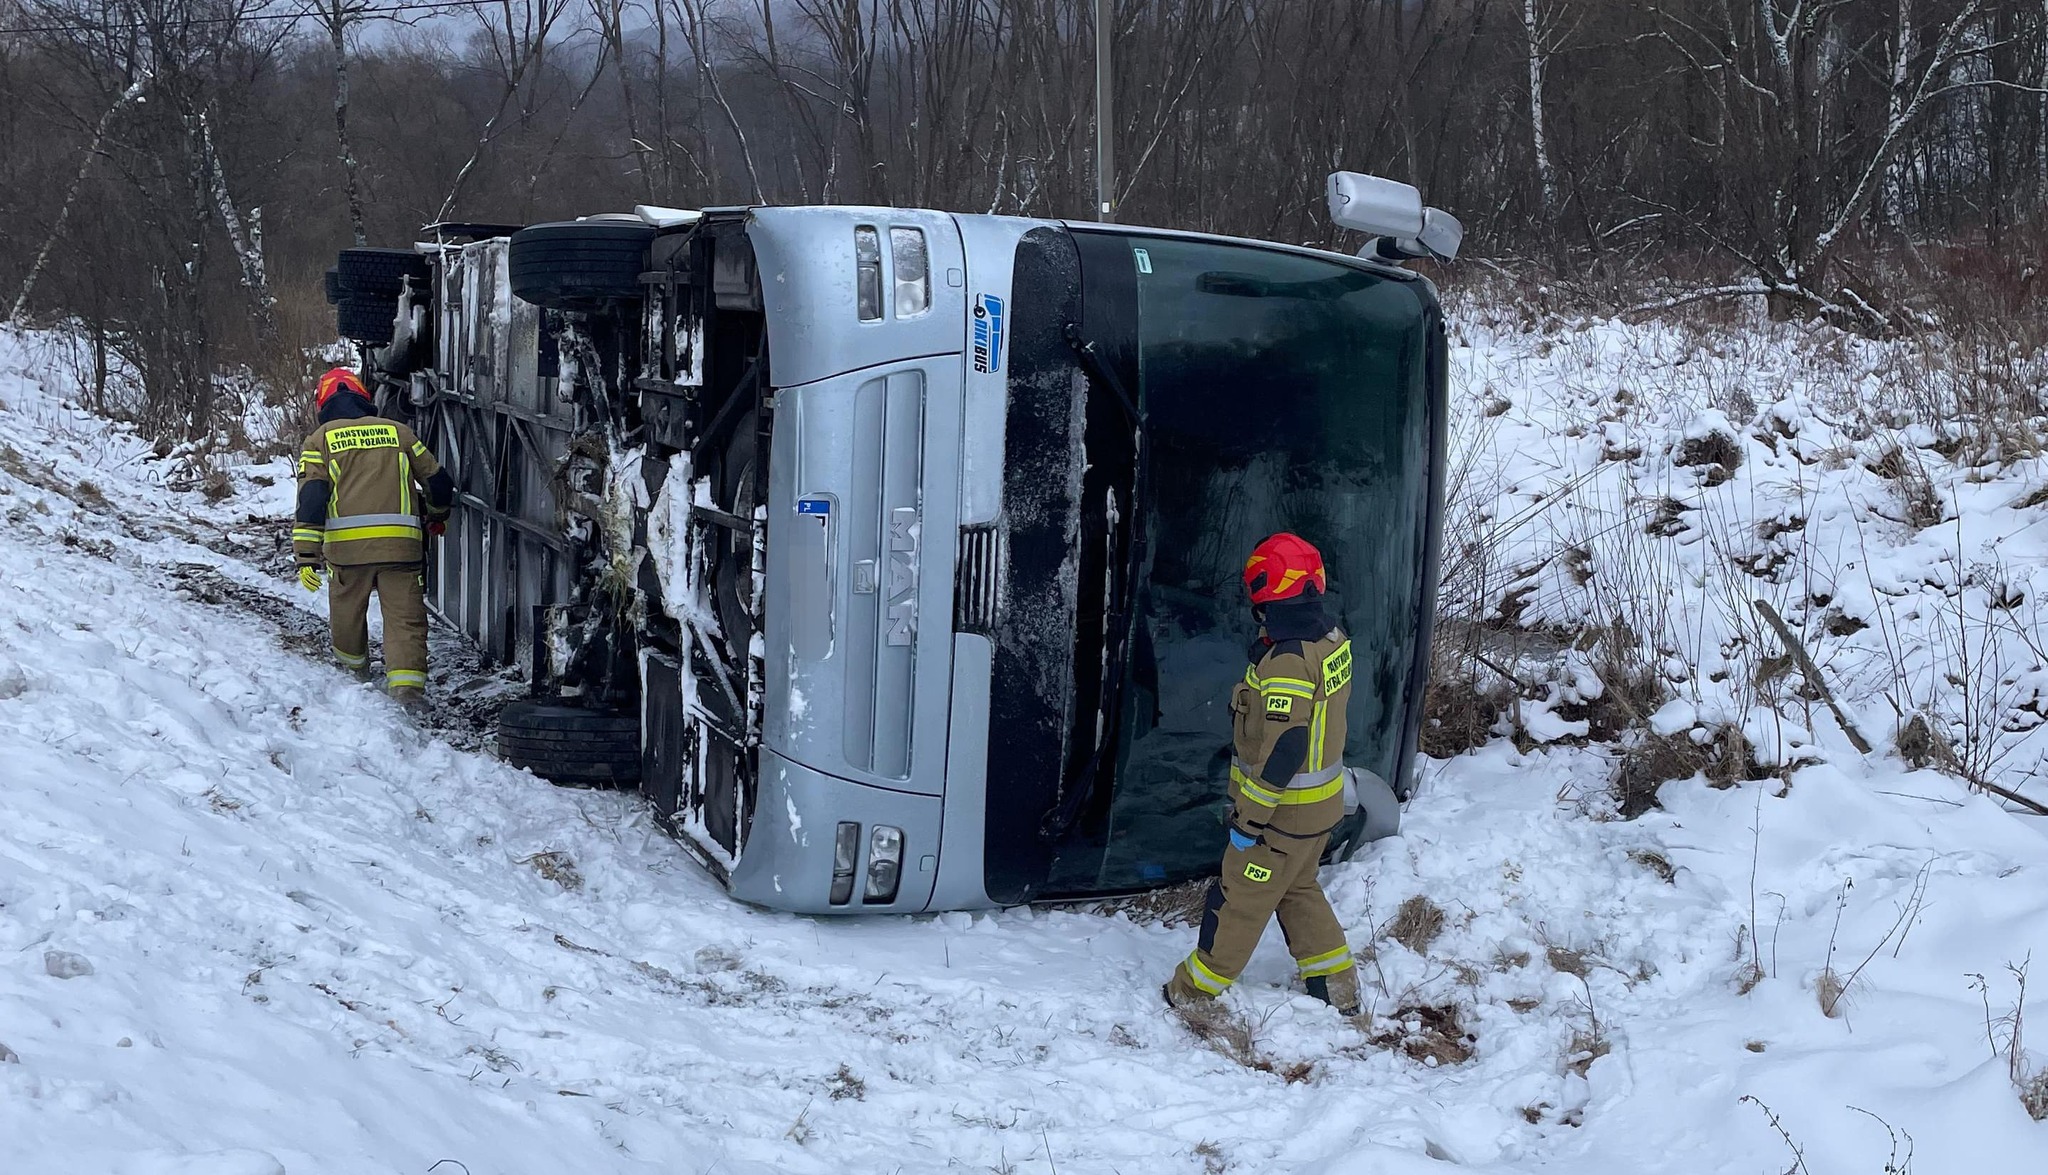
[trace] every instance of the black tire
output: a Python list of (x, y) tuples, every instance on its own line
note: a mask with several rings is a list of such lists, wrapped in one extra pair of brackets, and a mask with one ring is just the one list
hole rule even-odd
[(409, 277), (424, 282), (430, 277), (430, 263), (426, 257), (409, 249), (351, 248), (339, 253), (336, 269), (336, 283), (344, 298), (355, 299), (386, 300), (396, 299), (403, 290), (403, 280)]
[(340, 336), (357, 342), (378, 345), (389, 344), (393, 338), (397, 304), (395, 300), (366, 298), (350, 295), (337, 304), (337, 323)]
[(337, 305), (343, 298), (344, 292), (340, 283), (338, 271), (330, 268), (324, 275), (324, 292), (326, 300), (330, 305)]
[(535, 225), (511, 235), (509, 250), (509, 275), (512, 293), (531, 304), (553, 309), (588, 309), (609, 300), (641, 298), (645, 291), (638, 278), (645, 268), (648, 247), (656, 232), (653, 227), (640, 222), (596, 220)]
[(555, 783), (576, 786), (632, 786), (640, 780), (641, 770), (639, 719), (631, 714), (593, 710), (536, 700), (521, 700), (508, 704), (501, 710), (497, 745), (500, 758)]

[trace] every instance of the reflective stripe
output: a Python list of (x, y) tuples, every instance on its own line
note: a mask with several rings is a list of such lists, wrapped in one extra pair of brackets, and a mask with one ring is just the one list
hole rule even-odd
[(292, 533), (293, 541), (308, 541), (318, 543), (323, 539), (324, 533), (323, 529), (312, 527), (295, 527)]
[(325, 540), (329, 545), (344, 542), (380, 539), (422, 539), (423, 531), (418, 525), (408, 526), (375, 526), (338, 529), (331, 527), (325, 532)]
[(1247, 800), (1268, 807), (1277, 806), (1284, 798), (1282, 794), (1269, 789), (1234, 762), (1231, 768), (1231, 780), (1239, 786)]
[(1312, 773), (1324, 769), (1326, 757), (1327, 717), (1327, 701), (1319, 699), (1314, 704), (1310, 735), (1310, 746), (1308, 758), (1308, 768)]
[(428, 450), (424, 443), (416, 440), (412, 447), (412, 452), (415, 457), (427, 455)]
[(400, 511), (408, 515), (415, 513), (411, 498), (411, 490), (412, 478), (409, 460), (402, 451), (398, 455), (399, 469)]
[(1232, 980), (1219, 975), (1202, 963), (1198, 956), (1198, 952), (1191, 952), (1186, 961), (1186, 966), (1190, 979), (1195, 986), (1210, 995), (1219, 995), (1232, 984)]
[(1352, 967), (1352, 955), (1347, 945), (1327, 953), (1298, 961), (1297, 965), (1299, 974), (1303, 979), (1332, 975)]
[(1244, 792), (1247, 798), (1266, 806), (1312, 804), (1342, 793), (1342, 764), (1294, 776), (1283, 791), (1274, 791), (1248, 772), (1240, 761), (1232, 761), (1231, 778)]
[(402, 670), (387, 670), (387, 687), (392, 688), (423, 688), (427, 681), (427, 675), (424, 671)]
[(368, 654), (360, 655), (348, 653), (334, 647), (333, 652), (336, 658), (345, 666), (351, 668), (360, 668), (368, 663)]
[(408, 513), (387, 513), (385, 514), (362, 514), (329, 518), (327, 525), (331, 529), (337, 527), (354, 527), (388, 525), (407, 525), (417, 528), (420, 524), (419, 516)]
[(319, 450), (304, 450), (301, 455), (302, 461), (306, 461), (324, 464), (324, 457)]
[(1262, 682), (1262, 692), (1281, 692), (1304, 698), (1312, 698), (1316, 694), (1313, 683), (1299, 679), (1285, 678), (1268, 678)]
[(328, 520), (324, 536), (328, 544), (343, 542), (378, 539), (419, 539), (423, 537), (422, 525), (416, 514), (368, 514), (334, 517)]

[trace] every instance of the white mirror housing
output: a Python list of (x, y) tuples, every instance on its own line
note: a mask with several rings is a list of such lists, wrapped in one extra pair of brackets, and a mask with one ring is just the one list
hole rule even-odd
[(1351, 172), (1334, 172), (1328, 178), (1328, 199), (1331, 218), (1338, 226), (1378, 237), (1417, 238), (1424, 232), (1425, 210), (1419, 191), (1413, 186), (1384, 178)]
[(1454, 260), (1460, 249), (1464, 232), (1462, 225), (1453, 215), (1431, 206), (1425, 210), (1423, 227), (1415, 242), (1440, 262)]

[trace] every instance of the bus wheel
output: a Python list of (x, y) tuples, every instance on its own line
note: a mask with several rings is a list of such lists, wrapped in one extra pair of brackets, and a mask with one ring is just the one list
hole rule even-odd
[(342, 337), (358, 342), (382, 346), (391, 342), (394, 335), (394, 324), (398, 306), (395, 299), (384, 299), (347, 295), (336, 306), (338, 331)]
[(608, 300), (641, 298), (645, 291), (639, 279), (647, 264), (647, 250), (656, 230), (635, 218), (551, 223), (532, 226), (514, 233), (510, 239), (508, 268), (512, 292), (524, 301), (549, 309), (589, 309)]
[(335, 288), (341, 298), (380, 302), (394, 300), (404, 291), (404, 279), (411, 278), (423, 283), (430, 277), (431, 265), (426, 257), (409, 249), (359, 247), (342, 250), (337, 257)]
[(629, 786), (638, 783), (641, 773), (640, 722), (635, 714), (596, 710), (536, 700), (521, 700), (507, 704), (500, 713), (497, 748), (500, 759), (559, 785), (587, 787)]

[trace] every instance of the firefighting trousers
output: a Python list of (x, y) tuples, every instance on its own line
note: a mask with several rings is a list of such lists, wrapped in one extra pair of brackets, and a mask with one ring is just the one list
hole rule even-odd
[(368, 662), (368, 609), (374, 592), (383, 620), (383, 643), (387, 688), (425, 688), (427, 677), (427, 617), (424, 599), (423, 567), (420, 563), (337, 566), (330, 567), (330, 624), (334, 655), (346, 667), (360, 671)]
[(1176, 968), (1171, 983), (1176, 1001), (1218, 995), (1233, 983), (1247, 965), (1269, 921), (1276, 916), (1300, 977), (1308, 982), (1353, 972), (1354, 965), (1344, 931), (1320, 885), (1317, 868), (1329, 834), (1297, 839), (1269, 831), (1267, 837), (1243, 849), (1232, 846), (1225, 849), (1220, 876), (1209, 889), (1196, 950)]

